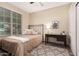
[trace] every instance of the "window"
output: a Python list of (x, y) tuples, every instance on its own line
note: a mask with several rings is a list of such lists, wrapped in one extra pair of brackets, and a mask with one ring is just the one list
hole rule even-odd
[(15, 12), (8, 10), (4, 8), (0, 7), (0, 36), (3, 35), (16, 35), (21, 34), (21, 15)]
[(13, 34), (21, 34), (21, 15), (14, 12), (12, 13), (13, 19)]

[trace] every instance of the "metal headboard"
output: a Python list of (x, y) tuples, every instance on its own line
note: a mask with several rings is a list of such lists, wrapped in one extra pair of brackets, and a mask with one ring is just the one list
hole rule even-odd
[(38, 34), (42, 35), (42, 40), (44, 40), (44, 25), (43, 24), (40, 24), (36, 25), (29, 25), (28, 28), (31, 29), (32, 29), (38, 32)]

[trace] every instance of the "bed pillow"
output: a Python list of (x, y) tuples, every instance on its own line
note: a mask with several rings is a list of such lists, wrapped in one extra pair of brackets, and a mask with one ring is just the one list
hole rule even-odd
[(31, 35), (34, 34), (39, 34), (37, 32), (32, 29), (25, 29), (24, 33), (23, 34)]
[(38, 33), (37, 31), (32, 30), (32, 34), (35, 35), (39, 34)]
[(23, 33), (24, 34), (32, 34), (32, 30), (30, 29), (25, 29)]

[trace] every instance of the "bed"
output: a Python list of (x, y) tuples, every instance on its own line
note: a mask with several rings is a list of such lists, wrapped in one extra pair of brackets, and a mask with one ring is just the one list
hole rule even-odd
[[(32, 55), (30, 54), (33, 49), (39, 45), (42, 41), (41, 36), (39, 35), (23, 35), (25, 36), (22, 36), (18, 37), (20, 36), (15, 36), (7, 37), (3, 39), (2, 40), (2, 49), (6, 50), (7, 51), (9, 52), (7, 53), (11, 53), (13, 55), (19, 56)], [(22, 39), (26, 39), (24, 40), (19, 40), (20, 38)], [(14, 38), (13, 39), (13, 37), (14, 37)], [(17, 40), (17, 38), (18, 38), (18, 39)], [(28, 39), (28, 40), (27, 41), (27, 39)]]
[[(24, 56), (31, 55), (31, 51), (39, 45), (40, 45), (41, 41), (42, 43), (43, 38), (43, 34), (42, 33), (44, 32), (40, 31), (39, 32), (38, 34), (27, 34), (29, 35), (25, 34), (24, 34), (16, 36), (10, 36), (6, 37), (1, 40), (2, 49), (6, 51), (9, 51), (7, 52), (13, 54), (11, 55), (20, 56)], [(29, 28), (34, 29), (32, 28), (37, 29), (35, 27), (42, 27), (40, 26), (36, 26), (36, 24), (34, 28), (34, 24), (33, 27), (31, 24)], [(32, 27), (31, 28), (31, 26), (32, 26)], [(42, 28), (41, 29), (42, 31)], [(37, 30), (38, 32), (38, 29)]]
[(0, 40), (0, 49), (2, 44), (1, 43), (1, 37)]

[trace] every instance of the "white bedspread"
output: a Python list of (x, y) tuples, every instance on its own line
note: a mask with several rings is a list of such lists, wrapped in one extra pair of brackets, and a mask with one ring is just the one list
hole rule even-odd
[(9, 36), (8, 38), (19, 40), (24, 43), (24, 42), (29, 41), (29, 38), (25, 37), (21, 37), (15, 36)]

